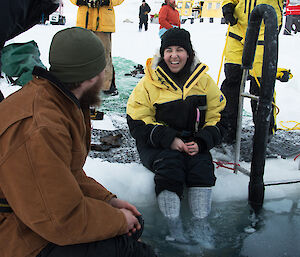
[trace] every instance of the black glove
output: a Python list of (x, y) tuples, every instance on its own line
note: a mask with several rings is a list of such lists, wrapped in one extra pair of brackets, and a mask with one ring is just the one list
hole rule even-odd
[(225, 5), (222, 8), (223, 15), (226, 23), (226, 24), (230, 24), (232, 26), (237, 24), (237, 19), (233, 16), (235, 5), (231, 3), (229, 3)]
[(100, 0), (101, 4), (100, 2), (100, 6), (109, 6), (110, 4), (110, 0)]
[(103, 6), (109, 6), (110, 2), (109, 0), (77, 0), (77, 5), (79, 6), (83, 5), (93, 8), (97, 8)]
[(293, 76), (290, 70), (290, 69), (281, 68), (277, 68), (277, 70), (276, 79), (277, 79), (282, 82), (288, 82)]

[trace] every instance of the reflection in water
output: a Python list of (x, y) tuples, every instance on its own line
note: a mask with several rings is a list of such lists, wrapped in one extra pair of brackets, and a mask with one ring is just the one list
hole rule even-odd
[[(164, 219), (156, 205), (147, 208), (139, 207), (145, 218), (145, 229), (142, 238), (143, 241), (148, 243), (154, 247), (158, 253), (158, 257), (183, 257), (187, 256), (194, 257), (275, 257), (295, 257), (300, 256), (300, 248), (299, 244), (300, 240), (300, 201), (297, 199), (285, 199), (279, 200), (265, 201), (263, 210), (260, 216), (254, 233), (247, 233), (247, 228), (253, 222), (248, 205), (244, 201), (232, 202), (213, 203), (212, 210), (209, 220), (211, 226), (215, 233), (215, 249), (204, 249), (203, 244), (188, 244), (188, 245), (166, 242), (165, 237), (167, 234), (167, 227)], [(195, 229), (188, 207), (187, 200), (183, 200), (181, 213), (186, 234), (190, 234), (188, 231)]]

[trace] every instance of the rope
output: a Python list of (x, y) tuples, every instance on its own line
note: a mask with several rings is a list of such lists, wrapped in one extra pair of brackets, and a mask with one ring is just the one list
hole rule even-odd
[(278, 128), (278, 130), (283, 130), (287, 131), (296, 130), (300, 130), (300, 123), (296, 121), (286, 121), (286, 123), (295, 123), (297, 124), (292, 127), (289, 127), (282, 124), (285, 122), (281, 121), (278, 123), (284, 128)]
[(296, 160), (300, 155), (299, 153), (294, 159), (295, 162)]
[(226, 166), (227, 165), (233, 165), (233, 167), (237, 166), (241, 166), (240, 165), (235, 163), (224, 161), (213, 161), (214, 164), (215, 162), (216, 166), (217, 164), (216, 169), (220, 167), (226, 168), (234, 171), (236, 169)]
[(229, 23), (227, 32), (226, 36), (226, 40), (222, 55), (221, 62), (218, 75), (217, 84), (218, 86), (219, 82), (221, 71), (223, 64), (225, 52), (227, 46), (229, 35), (230, 24)]

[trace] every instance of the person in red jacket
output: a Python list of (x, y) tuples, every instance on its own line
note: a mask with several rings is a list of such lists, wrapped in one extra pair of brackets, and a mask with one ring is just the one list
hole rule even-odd
[(159, 25), (160, 23), (159, 33), (160, 39), (164, 33), (169, 29), (175, 27), (180, 28), (180, 20), (179, 13), (176, 9), (176, 4), (175, 0), (165, 0), (165, 3), (163, 3), (161, 8), (159, 12)]

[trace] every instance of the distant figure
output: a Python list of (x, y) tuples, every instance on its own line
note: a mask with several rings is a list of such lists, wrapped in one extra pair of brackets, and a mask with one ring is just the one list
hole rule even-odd
[(143, 30), (142, 29), (143, 24), (144, 24), (145, 30), (146, 32), (148, 29), (148, 14), (151, 10), (150, 6), (147, 4), (145, 0), (143, 0), (142, 3), (142, 4), (139, 9), (139, 31)]
[(114, 70), (112, 62), (111, 50), (112, 46), (111, 35), (115, 30), (115, 16), (114, 7), (123, 3), (124, 0), (102, 0), (104, 1), (96, 0), (69, 0), (75, 5), (79, 6), (77, 16), (77, 21), (76, 26), (82, 27), (91, 30), (99, 37), (103, 44), (105, 48), (106, 61), (107, 65), (105, 68), (105, 80), (103, 90), (104, 93), (108, 95), (117, 95), (118, 91), (114, 79)]
[(165, 3), (163, 3), (161, 8), (159, 12), (159, 25), (160, 23), (159, 33), (160, 39), (164, 33), (169, 29), (175, 27), (180, 28), (180, 20), (179, 13), (176, 9), (176, 4), (175, 0), (165, 0)]

